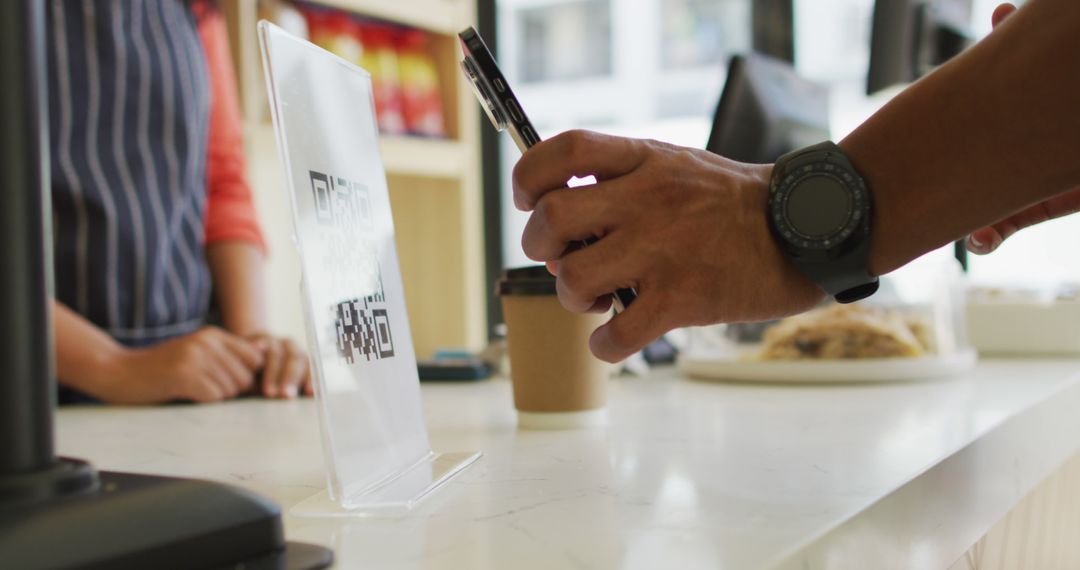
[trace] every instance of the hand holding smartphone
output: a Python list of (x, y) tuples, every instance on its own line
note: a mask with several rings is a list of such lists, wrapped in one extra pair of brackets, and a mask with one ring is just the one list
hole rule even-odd
[[(499, 69), (493, 56), (475, 28), (470, 27), (459, 33), (464, 58), (461, 63), (462, 69), (472, 86), (481, 105), (497, 131), (507, 130), (522, 153), (541, 141), (526, 115), (504, 76)], [(636, 298), (636, 292), (632, 289), (620, 289), (613, 294), (613, 304), (616, 311), (625, 310)], [(583, 247), (595, 242), (595, 237), (582, 241)]]

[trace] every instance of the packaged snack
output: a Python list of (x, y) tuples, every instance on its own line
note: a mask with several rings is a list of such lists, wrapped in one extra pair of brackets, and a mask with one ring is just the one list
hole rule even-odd
[(360, 40), (360, 29), (358, 24), (348, 12), (337, 10), (323, 9), (302, 5), (302, 11), (307, 22), (310, 40), (317, 45), (352, 63), (361, 65), (364, 48)]
[(406, 128), (410, 134), (433, 137), (446, 137), (446, 128), (438, 74), (436, 64), (428, 48), (428, 36), (424, 31), (412, 29), (403, 31), (398, 37), (398, 56), (402, 94), (402, 107)]
[(380, 131), (390, 134), (405, 134), (407, 130), (403, 110), (402, 91), (395, 37), (398, 31), (389, 25), (368, 21), (359, 22), (360, 37), (363, 47), (360, 65), (371, 74), (378, 122)]

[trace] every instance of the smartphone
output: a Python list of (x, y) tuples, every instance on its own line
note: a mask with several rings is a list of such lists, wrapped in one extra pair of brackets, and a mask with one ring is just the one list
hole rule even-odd
[[(522, 153), (541, 141), (535, 129), (525, 114), (505, 77), (499, 69), (494, 57), (479, 34), (474, 27), (469, 27), (458, 34), (461, 44), (463, 55), (461, 66), (486, 114), (497, 131), (507, 131)], [(636, 292), (632, 289), (620, 289), (613, 294), (613, 305), (616, 311), (625, 310), (636, 298)], [(596, 242), (593, 237), (582, 242), (583, 247)]]

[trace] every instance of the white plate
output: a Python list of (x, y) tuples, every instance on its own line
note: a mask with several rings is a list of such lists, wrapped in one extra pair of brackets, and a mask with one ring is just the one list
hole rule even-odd
[(973, 367), (977, 359), (975, 350), (970, 349), (953, 355), (937, 357), (872, 359), (781, 361), (753, 362), (703, 357), (696, 355), (681, 355), (678, 361), (678, 368), (681, 373), (696, 378), (747, 382), (816, 383), (853, 383), (888, 382), (929, 379), (957, 375)]

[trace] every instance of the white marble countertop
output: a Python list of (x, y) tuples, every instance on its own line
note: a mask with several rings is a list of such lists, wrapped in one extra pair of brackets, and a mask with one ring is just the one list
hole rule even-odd
[[(588, 431), (532, 432), (516, 430), (508, 381), (424, 385), (422, 397), (435, 451), (483, 450), (484, 457), (406, 517), (393, 519), (314, 519), (285, 516), (287, 538), (334, 547), (339, 568), (603, 568), (935, 568), (948, 566), (1039, 482), (1080, 449), (1080, 361), (985, 361), (963, 379), (905, 384), (829, 386), (766, 386), (721, 384), (686, 380), (665, 369), (647, 378), (620, 378), (613, 381), (610, 427)], [(214, 479), (243, 486), (276, 498), (286, 510), (324, 488), (315, 403), (248, 400), (215, 405), (154, 408), (67, 408), (58, 413), (58, 447), (61, 454), (90, 459), (97, 468)]]

